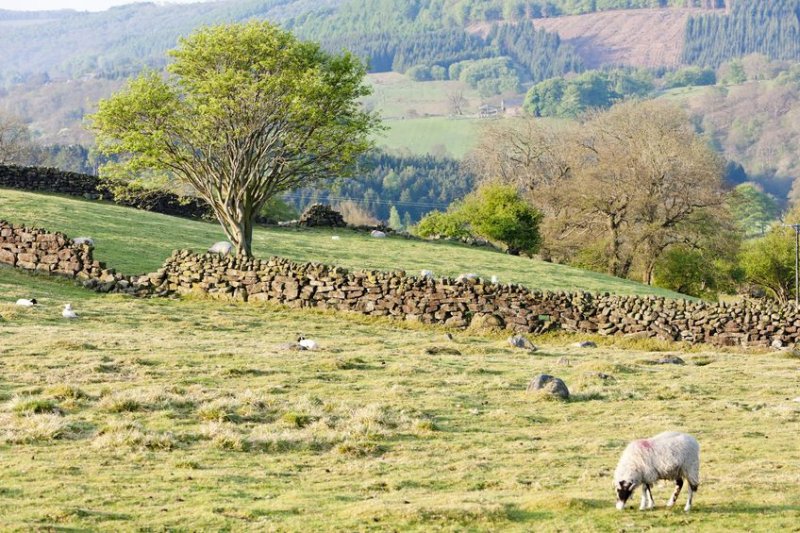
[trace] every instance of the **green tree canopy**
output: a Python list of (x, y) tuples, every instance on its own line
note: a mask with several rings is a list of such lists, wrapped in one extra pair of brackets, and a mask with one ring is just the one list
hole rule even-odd
[(318, 44), (300, 41), (291, 34), (263, 21), (203, 28), (180, 42), (165, 76), (149, 72), (130, 82), (125, 89), (101, 103), (92, 121), (100, 149), (107, 155), (121, 155), (123, 163), (102, 168), (101, 173), (120, 172), (135, 173), (146, 169), (165, 172), (190, 185), (212, 207), (225, 232), (240, 254), (250, 256), (253, 224), (258, 213), (270, 198), (281, 192), (350, 173), (357, 156), (370, 148), (369, 133), (378, 126), (376, 116), (361, 110), (357, 100), (370, 92), (364, 81), (365, 67), (349, 53), (334, 56), (323, 51)]

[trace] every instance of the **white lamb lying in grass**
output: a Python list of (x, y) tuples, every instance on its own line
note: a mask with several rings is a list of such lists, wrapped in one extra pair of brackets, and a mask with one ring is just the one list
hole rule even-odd
[(228, 255), (231, 251), (233, 247), (231, 243), (226, 241), (220, 241), (211, 246), (208, 250), (209, 253), (216, 253), (224, 255)]
[(35, 298), (33, 299), (18, 299), (16, 302), (16, 306), (25, 307), (32, 307), (38, 304), (37, 300)]
[(642, 485), (642, 496), (640, 510), (652, 508), (654, 503), (650, 487), (658, 480), (674, 480), (676, 484), (675, 491), (667, 504), (668, 508), (673, 506), (682, 488), (684, 477), (689, 481), (689, 491), (684, 511), (691, 510), (693, 495), (699, 487), (699, 445), (696, 439), (688, 434), (676, 432), (665, 432), (648, 439), (642, 439), (630, 442), (623, 452), (614, 475), (614, 485), (617, 495), (616, 509), (622, 510), (637, 486)]
[(77, 313), (72, 308), (71, 304), (67, 303), (67, 305), (66, 303), (62, 312), (62, 317), (66, 319), (77, 319), (78, 317)]

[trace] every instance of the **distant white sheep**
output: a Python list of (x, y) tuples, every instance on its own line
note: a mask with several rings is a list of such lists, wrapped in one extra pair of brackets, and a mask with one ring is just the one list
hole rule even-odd
[(474, 273), (466, 273), (459, 275), (456, 280), (456, 281), (461, 282), (468, 280), (473, 280), (478, 279), (478, 275)]
[(316, 341), (310, 339), (306, 339), (304, 336), (300, 336), (297, 342), (303, 349), (308, 350), (316, 350), (320, 347)]
[(331, 238), (332, 240), (336, 240), (336, 241), (340, 240), (341, 237), (337, 235), (333, 235)]
[(433, 271), (424, 269), (420, 271), (420, 277), (423, 278), (427, 278), (432, 279), (434, 276)]
[(386, 234), (383, 232), (378, 230), (374, 230), (369, 234), (374, 238), (386, 238)]
[(233, 246), (230, 242), (224, 241), (219, 241), (221, 242), (216, 242), (213, 246), (208, 249), (208, 253), (217, 253), (223, 255), (227, 255), (231, 253)]
[(62, 312), (62, 317), (66, 319), (77, 319), (78, 317), (77, 313), (72, 308), (71, 304), (67, 303), (67, 305), (66, 303)]
[(699, 445), (696, 439), (688, 434), (676, 432), (665, 432), (650, 438), (630, 442), (623, 452), (614, 475), (614, 485), (617, 495), (616, 509), (622, 510), (636, 487), (642, 485), (642, 496), (640, 510), (652, 508), (654, 503), (650, 487), (658, 480), (674, 480), (676, 484), (674, 492), (667, 504), (668, 508), (673, 506), (682, 488), (684, 477), (689, 481), (689, 491), (684, 511), (691, 510), (693, 495), (699, 487)]
[(79, 245), (87, 244), (90, 246), (94, 247), (94, 242), (92, 238), (90, 237), (77, 237), (73, 239), (74, 244)]
[(25, 307), (32, 307), (38, 304), (37, 300), (35, 298), (33, 299), (18, 299), (16, 302), (16, 306)]
[(499, 282), (499, 280), (497, 276), (496, 275), (492, 275), (491, 278), (491, 283), (494, 284), (498, 284)]

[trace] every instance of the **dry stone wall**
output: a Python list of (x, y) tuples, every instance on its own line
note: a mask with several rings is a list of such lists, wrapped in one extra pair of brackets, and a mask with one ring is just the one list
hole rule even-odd
[(0, 220), (0, 264), (25, 270), (78, 279), (103, 292), (135, 292), (128, 278), (109, 268), (103, 263), (93, 259), (92, 246), (88, 244), (77, 244), (62, 233), (52, 233), (41, 229), (31, 228), (21, 225), (16, 225)]
[(190, 218), (213, 219), (213, 212), (205, 202), (197, 198), (180, 196), (170, 192), (157, 190), (111, 190), (95, 176), (63, 171), (53, 168), (0, 165), (0, 187), (20, 190), (49, 192), (83, 197), (89, 199), (100, 199), (114, 202), (119, 205), (170, 215)]
[(350, 311), (372, 316), (384, 316), (462, 328), (474, 323), (493, 324), (515, 332), (538, 333), (557, 328), (575, 332), (652, 337), (696, 343), (706, 342), (721, 345), (767, 346), (778, 340), (783, 345), (795, 343), (800, 335), (800, 315), (793, 305), (781, 306), (768, 302), (744, 302), (731, 305), (647, 297), (533, 291), (518, 285), (491, 284), (480, 280), (429, 279), (408, 276), (402, 272), (355, 271), (314, 263), (297, 263), (284, 259), (252, 260), (208, 254), (197, 255), (185, 250), (174, 252), (159, 271), (132, 280), (140, 290), (160, 295), (200, 292), (218, 298), (246, 301), (268, 301), (291, 306)]
[(459, 281), (451, 278), (434, 279), (408, 276), (403, 272), (355, 271), (317, 263), (297, 263), (281, 258), (261, 260), (211, 254), (194, 254), (189, 250), (175, 251), (158, 271), (140, 276), (125, 276), (94, 260), (91, 245), (76, 243), (65, 235), (0, 221), (0, 265), (78, 279), (88, 288), (101, 292), (120, 292), (140, 296), (168, 296), (198, 292), (217, 298), (251, 302), (267, 301), (294, 307), (329, 309), (464, 328), (477, 325), (498, 327), (521, 333), (539, 333), (558, 328), (573, 332), (652, 337), (696, 343), (758, 346), (795, 344), (800, 338), (800, 314), (792, 303), (782, 306), (769, 302), (741, 302), (734, 304), (719, 304), (652, 297), (537, 291), (518, 285), (493, 284), (477, 279)]

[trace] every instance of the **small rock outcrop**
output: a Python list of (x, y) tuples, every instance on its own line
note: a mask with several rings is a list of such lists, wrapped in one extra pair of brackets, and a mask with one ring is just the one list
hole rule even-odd
[(307, 209), (302, 215), (299, 221), (299, 226), (310, 227), (347, 227), (342, 214), (327, 205), (321, 204), (314, 204)]
[(537, 392), (550, 395), (565, 400), (569, 398), (570, 394), (567, 386), (564, 381), (559, 378), (545, 374), (541, 374), (533, 379), (529, 384), (527, 388), (527, 392)]
[(529, 340), (525, 337), (521, 335), (514, 335), (508, 339), (509, 345), (515, 348), (524, 349), (531, 351), (536, 351), (537, 347)]

